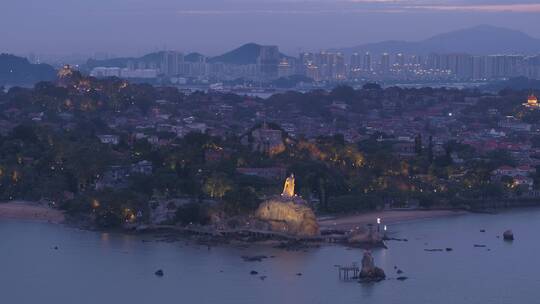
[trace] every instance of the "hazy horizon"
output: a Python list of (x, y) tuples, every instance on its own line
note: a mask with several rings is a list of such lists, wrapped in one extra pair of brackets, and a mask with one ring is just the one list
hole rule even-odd
[(1, 52), (20, 54), (44, 54), (67, 55), (77, 53), (87, 55), (103, 52), (120, 56), (132, 56), (162, 49), (173, 49), (187, 52), (196, 51), (209, 55), (216, 55), (248, 42), (279, 45), (285, 53), (295, 54), (301, 51), (353, 46), (361, 44), (386, 40), (421, 40), (437, 34), (483, 24), (519, 30), (540, 39), (540, 28), (533, 26), (540, 11), (540, 4), (530, 0), (518, 1), (488, 0), (461, 1), (455, 0), (355, 0), (347, 1), (325, 0), (304, 1), (296, 0), (209, 0), (205, 1), (183, 0), (180, 4), (173, 0), (155, 0), (150, 3), (143, 0), (97, 0), (85, 3), (75, 3), (69, 0), (52, 0), (47, 2), (35, 0), (6, 0), (0, 15)]

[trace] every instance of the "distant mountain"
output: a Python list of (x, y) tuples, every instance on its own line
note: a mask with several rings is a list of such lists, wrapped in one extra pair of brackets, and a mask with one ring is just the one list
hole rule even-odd
[(205, 55), (195, 52), (189, 54), (184, 57), (184, 61), (189, 62), (201, 62), (207, 56), (203, 56)]
[[(255, 64), (260, 54), (262, 46), (258, 44), (252, 43), (248, 43), (238, 48), (219, 56), (214, 57), (209, 60), (211, 63), (215, 63), (219, 62), (222, 63), (242, 65), (251, 64)], [(283, 58), (289, 57), (281, 53), (279, 54)]]
[(0, 85), (32, 85), (40, 81), (51, 81), (56, 79), (56, 71), (52, 66), (45, 64), (31, 64), (27, 59), (13, 55), (7, 54), (0, 54)]
[[(247, 64), (256, 64), (262, 46), (254, 43), (249, 43), (219, 56), (209, 58), (202, 54), (194, 52), (184, 56), (184, 60), (187, 62), (199, 62), (205, 59), (212, 63), (223, 63), (244, 65)], [(123, 57), (100, 60), (92, 59), (88, 59), (85, 65), (81, 67), (81, 69), (88, 72), (97, 67), (117, 67), (124, 68), (128, 66), (130, 62), (143, 62), (147, 64), (153, 64), (160, 66), (164, 51), (150, 53), (141, 57)], [(288, 57), (286, 55), (279, 53), (282, 58)]]
[(437, 35), (424, 40), (415, 42), (399, 41), (386, 41), (362, 45), (354, 47), (339, 50), (347, 54), (369, 52), (377, 54), (385, 52), (394, 53), (402, 52), (412, 54), (427, 54), (432, 52), (447, 53), (465, 53), (478, 55), (499, 54), (540, 54), (540, 39), (534, 38), (520, 31), (486, 25), (481, 25), (475, 27), (459, 30)]

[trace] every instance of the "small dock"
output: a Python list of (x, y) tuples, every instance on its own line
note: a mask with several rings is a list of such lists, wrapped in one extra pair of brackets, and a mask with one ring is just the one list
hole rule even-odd
[(350, 266), (340, 266), (338, 267), (339, 275), (339, 279), (345, 281), (358, 280), (360, 272), (360, 269), (357, 263), (354, 263)]

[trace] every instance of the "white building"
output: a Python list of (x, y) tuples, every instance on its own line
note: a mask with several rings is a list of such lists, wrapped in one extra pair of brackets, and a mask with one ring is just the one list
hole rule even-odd
[(119, 136), (117, 135), (97, 135), (100, 140), (102, 143), (107, 144), (118, 145), (119, 143)]
[(155, 69), (134, 69), (114, 67), (96, 67), (91, 71), (90, 76), (100, 78), (114, 77), (125, 78), (151, 79), (157, 78), (159, 70)]

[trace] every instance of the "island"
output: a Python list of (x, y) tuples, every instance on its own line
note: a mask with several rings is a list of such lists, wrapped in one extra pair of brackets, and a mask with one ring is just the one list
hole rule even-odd
[(69, 65), (59, 70), (56, 81), (39, 82), (32, 88), (13, 87), (0, 93), (0, 202), (29, 201), (62, 213), (68, 223), (92, 229), (136, 231), (170, 229), (225, 238), (241, 235), (245, 240), (284, 239), (308, 239), (314, 242), (342, 242), (348, 244), (381, 244), (394, 222), (538, 204), (538, 154), (540, 137), (531, 130), (540, 113), (535, 93), (528, 90), (507, 90), (496, 93), (455, 89), (382, 87), (372, 82), (355, 87), (343, 85), (328, 91), (284, 92), (265, 99), (216, 91), (188, 93), (171, 86), (153, 86), (117, 78), (92, 78)]

